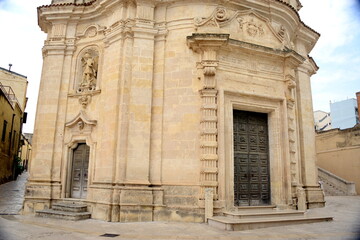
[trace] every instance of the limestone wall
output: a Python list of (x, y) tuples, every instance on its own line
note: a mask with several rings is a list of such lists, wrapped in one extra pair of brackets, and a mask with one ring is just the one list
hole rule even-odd
[[(233, 109), (268, 113), (272, 203), (284, 208), (297, 208), (297, 191), (307, 191), (309, 207), (323, 203), (321, 191), (316, 184), (315, 153), (313, 148), (305, 148), (304, 143), (311, 140), (312, 118), (305, 114), (311, 107), (309, 76), (316, 71), (316, 65), (307, 56), (319, 35), (301, 23), (295, 10), (279, 0), (270, 5), (260, 0), (247, 3), (239, 1), (222, 5), (217, 1), (134, 1), (107, 0), (91, 2), (85, 6), (71, 4), (46, 6), (39, 9), (39, 25), (48, 35), (44, 48), (44, 65), (36, 121), (30, 177), (24, 209), (28, 212), (50, 206), (52, 202), (71, 197), (71, 181), (72, 153), (78, 143), (86, 143), (90, 148), (87, 195), (86, 200), (94, 218), (112, 221), (139, 221), (166, 220), (203, 221), (205, 188), (212, 188), (214, 195), (214, 207), (217, 212), (234, 207), (233, 186), (232, 113)], [(298, 35), (303, 37), (297, 41), (291, 40)]]
[(317, 165), (322, 168), (348, 181), (355, 182), (356, 192), (359, 193), (360, 189), (360, 181), (359, 177), (360, 163), (360, 131), (358, 126), (353, 128), (345, 129), (343, 130), (335, 129), (323, 132), (319, 132), (316, 136), (317, 158)]

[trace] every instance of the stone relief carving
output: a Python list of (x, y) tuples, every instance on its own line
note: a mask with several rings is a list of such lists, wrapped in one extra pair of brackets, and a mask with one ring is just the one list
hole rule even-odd
[(285, 38), (285, 34), (286, 30), (284, 26), (281, 25), (278, 32), (279, 36), (283, 38), (284, 39)]
[(85, 109), (90, 102), (91, 100), (91, 95), (83, 95), (79, 97), (79, 102), (82, 107), (83, 108)]
[(202, 62), (203, 68), (203, 72), (205, 76), (214, 76), (216, 72), (216, 68), (218, 65), (217, 61), (205, 60)]
[(85, 33), (85, 36), (89, 37), (92, 38), (90, 37), (95, 37), (97, 35), (97, 31), (96, 27), (92, 26), (93, 27), (88, 28)]
[(274, 28), (270, 20), (254, 11), (250, 10), (240, 11), (232, 11), (220, 6), (215, 9), (211, 16), (206, 18), (198, 17), (194, 19), (194, 24), (196, 29), (207, 27), (221, 28), (226, 26), (233, 22), (233, 21), (238, 22), (239, 26), (238, 31), (252, 38), (262, 37), (267, 34), (272, 33), (273, 36), (279, 40), (279, 42), (284, 42), (286, 35), (286, 30), (284, 26), (280, 25), (279, 29)]
[(69, 121), (65, 123), (65, 126), (74, 130), (75, 131), (86, 131), (91, 129), (91, 127), (93, 127), (97, 125), (97, 121), (95, 120), (91, 120), (83, 110), (80, 110), (80, 111), (76, 117)]
[(215, 19), (220, 22), (222, 22), (226, 20), (227, 20), (227, 16), (226, 18), (227, 14), (226, 9), (222, 7), (216, 9)]
[(84, 122), (81, 120), (80, 119), (77, 123), (78, 127), (80, 131), (83, 129), (84, 129)]
[(256, 23), (254, 19), (255, 18), (250, 18), (250, 20), (248, 21), (241, 17), (240, 17), (236, 19), (239, 23), (239, 26), (241, 30), (245, 30), (245, 31), (249, 36), (254, 37), (259, 36), (263, 36), (264, 34), (264, 29), (262, 25), (263, 24)]
[(99, 35), (99, 34), (103, 34), (106, 29), (106, 27), (98, 25), (99, 24), (93, 24), (91, 25), (85, 25), (79, 26), (77, 31), (76, 36), (78, 39), (85, 38), (93, 38)]
[(98, 69), (98, 61), (99, 57), (97, 51), (93, 49), (87, 49), (81, 58), (81, 70), (80, 68), (81, 73), (80, 77), (79, 84), (77, 91), (79, 93), (85, 92), (92, 91), (96, 90), (96, 86)]

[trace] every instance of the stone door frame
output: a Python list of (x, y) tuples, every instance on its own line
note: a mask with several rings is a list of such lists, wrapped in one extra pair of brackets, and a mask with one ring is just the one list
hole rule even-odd
[[(71, 198), (82, 199), (86, 199), (86, 197), (82, 197), (78, 198), (73, 196), (74, 178), (74, 160), (75, 152), (78, 148), (80, 144), (85, 144), (86, 147), (85, 150), (85, 157), (87, 149), (86, 148), (88, 148), (90, 152), (90, 146), (89, 146), (84, 142), (79, 142), (73, 146), (75, 147), (73, 148), (72, 149), (72, 153), (70, 169), (69, 176), (70, 179), (69, 184), (69, 197)], [(90, 154), (89, 152), (89, 156), (84, 158), (82, 158), (82, 163), (81, 176), (82, 174), (83, 176), (82, 171), (85, 170), (84, 165), (84, 160), (87, 161), (87, 172), (89, 169), (89, 162)], [(83, 181), (82, 182), (81, 180), (80, 185), (82, 189), (84, 186), (82, 185)], [(83, 191), (81, 188), (80, 192), (80, 195), (83, 195)], [(86, 185), (88, 185), (88, 181), (86, 181)], [(87, 186), (85, 187), (87, 188), (89, 187)], [(87, 194), (87, 189), (86, 192)], [(81, 177), (83, 177), (82, 175)]]
[(220, 169), (219, 176), (219, 191), (220, 199), (225, 199), (225, 209), (230, 210), (235, 208), (234, 201), (234, 157), (233, 134), (233, 109), (247, 111), (264, 113), (268, 114), (269, 159), (270, 171), (270, 181), (271, 203), (280, 206), (287, 205), (289, 195), (291, 197), (291, 184), (289, 181), (289, 174), (290, 168), (286, 154), (288, 148), (287, 146), (286, 135), (282, 133), (287, 130), (287, 119), (285, 100), (286, 99), (263, 95), (251, 94), (245, 92), (222, 89), (219, 97), (221, 102), (220, 105), (225, 107), (219, 109), (219, 165)]
[[(71, 198), (71, 181), (72, 171), (73, 155), (73, 151), (77, 148), (78, 144), (85, 143), (90, 149), (89, 159), (88, 180), (88, 184), (87, 188), (89, 193), (90, 188), (89, 186), (93, 183), (94, 167), (95, 152), (96, 146), (96, 142), (92, 141), (90, 136), (89, 135), (87, 136), (73, 136), (71, 140), (68, 144), (65, 144), (66, 151), (64, 151), (64, 160), (65, 158), (63, 169), (63, 174), (64, 172), (62, 179), (63, 186), (61, 194), (62, 198)], [(89, 195), (90, 194), (87, 194), (87, 199)]]

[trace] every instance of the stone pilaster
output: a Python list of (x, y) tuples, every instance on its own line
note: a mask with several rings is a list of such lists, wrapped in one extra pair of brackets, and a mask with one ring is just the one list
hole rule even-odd
[(300, 182), (299, 156), (298, 141), (298, 134), (296, 114), (296, 79), (295, 68), (302, 62), (298, 59), (296, 62), (294, 58), (287, 58), (285, 62), (285, 77), (286, 91), (285, 89), (286, 96), (287, 110), (288, 128), (289, 150), (290, 173), (291, 191), (291, 197), (292, 201), (291, 203), (294, 207), (297, 206), (299, 189), (297, 188), (302, 188)]
[(216, 69), (218, 65), (217, 57), (217, 53), (220, 47), (228, 42), (229, 34), (194, 34), (188, 37), (188, 45), (196, 52), (201, 53), (201, 61), (198, 66), (198, 67), (203, 69), (203, 76), (200, 77), (203, 79), (203, 86), (200, 91), (200, 95), (202, 100), (201, 112), (200, 135), (200, 159), (201, 163), (200, 182), (200, 198), (202, 201), (205, 197), (205, 189), (212, 189), (214, 201), (218, 199), (218, 118), (217, 114), (218, 110), (217, 94), (218, 94), (216, 79)]
[(127, 157), (126, 168), (126, 177), (125, 184), (132, 184), (149, 185), (150, 151), (151, 117), (152, 107), (152, 93), (153, 75), (154, 53), (154, 39), (157, 32), (154, 28), (154, 5), (152, 0), (142, 0), (137, 2), (135, 25), (131, 28), (134, 34), (133, 41), (132, 69), (130, 94), (129, 103), (129, 116), (130, 114), (128, 129)]
[[(71, 59), (67, 54), (72, 54), (73, 47), (68, 48), (65, 43), (65, 33), (66, 25), (54, 25), (52, 29), (61, 29), (58, 31), (53, 30), (53, 34), (48, 40), (43, 48), (43, 63), (42, 78), (39, 93), (33, 141), (32, 160), (30, 164), (30, 174), (25, 193), (24, 209), (24, 213), (30, 213), (50, 206), (50, 199), (59, 198), (61, 192), (60, 177), (60, 167), (54, 166), (54, 162), (55, 156), (60, 156), (56, 152), (57, 134), (57, 128), (60, 104), (62, 84), (64, 80), (64, 70), (70, 68), (65, 66)], [(55, 177), (53, 168), (57, 169)], [(58, 161), (55, 165), (59, 165)]]
[(155, 26), (159, 31), (155, 38), (154, 67), (154, 75), (152, 97), (152, 108), (151, 131), (151, 142), (150, 165), (150, 181), (152, 185), (162, 185), (162, 159), (163, 137), (163, 124), (164, 102), (164, 82), (165, 78), (164, 74), (165, 60), (165, 54), (167, 30), (165, 24), (157, 25), (159, 26)]
[(311, 92), (310, 77), (317, 70), (315, 66), (308, 61), (307, 61), (298, 67), (297, 74), (298, 78), (297, 99), (298, 117), (300, 137), (301, 175), (303, 187), (305, 191), (308, 208), (324, 206), (324, 195), (318, 183), (318, 176), (316, 162), (316, 156), (315, 135), (313, 113)]

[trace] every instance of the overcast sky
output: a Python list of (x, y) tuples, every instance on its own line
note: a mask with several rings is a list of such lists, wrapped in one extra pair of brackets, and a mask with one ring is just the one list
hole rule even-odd
[[(355, 93), (360, 90), (360, 13), (359, 0), (301, 0), (303, 7), (300, 12), (303, 21), (322, 35), (310, 55), (315, 59), (320, 68), (317, 74), (312, 77), (312, 86), (314, 110), (320, 110), (329, 111), (329, 102), (343, 100), (349, 98), (355, 98)], [(44, 43), (45, 35), (37, 25), (37, 6), (49, 4), (52, 0), (0, 0), (0, 27), (1, 31), (0, 44), (0, 66), (7, 69), (9, 63), (13, 64), (12, 70), (28, 77), (28, 91), (27, 95), (29, 99), (26, 111), (28, 112), (28, 122), (24, 126), (24, 132), (33, 132), (38, 91), (42, 65), (41, 49)]]

